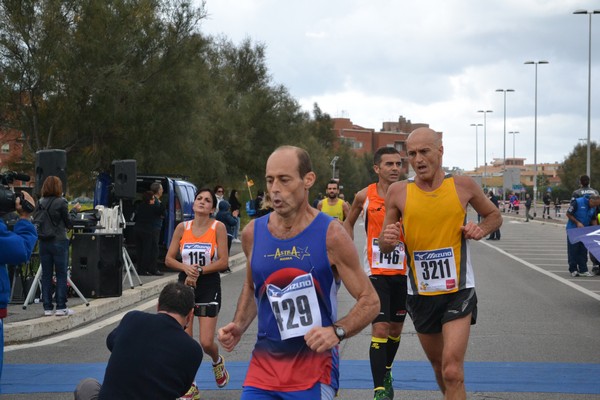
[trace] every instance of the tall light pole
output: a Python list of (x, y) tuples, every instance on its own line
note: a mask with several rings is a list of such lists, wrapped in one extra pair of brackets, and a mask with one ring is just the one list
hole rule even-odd
[(482, 184), (483, 182), (484, 190), (487, 186), (486, 185), (486, 181), (485, 181), (487, 173), (487, 160), (486, 155), (487, 149), (486, 138), (487, 124), (486, 119), (487, 113), (490, 113), (494, 111), (490, 110), (479, 110), (478, 113), (483, 113), (484, 117), (484, 125), (483, 123), (484, 129), (484, 170)]
[(510, 131), (509, 134), (513, 135), (513, 162), (514, 164), (515, 154), (515, 135), (521, 133), (518, 131)]
[(472, 124), (469, 126), (474, 126), (476, 129), (476, 150), (475, 155), (476, 153), (476, 160), (475, 169), (476, 171), (479, 166), (478, 161), (478, 128), (479, 126), (483, 126), (483, 124)]
[(506, 198), (506, 194), (505, 196), (506, 191), (504, 185), (504, 174), (506, 170), (506, 93), (509, 92), (514, 92), (514, 89), (496, 89), (496, 92), (503, 92), (504, 102), (504, 114), (503, 143), (503, 197), (504, 201)]
[(585, 14), (589, 15), (589, 35), (588, 58), (588, 104), (587, 127), (587, 148), (586, 175), (591, 177), (591, 60), (592, 38), (592, 14), (600, 14), (600, 10), (586, 11), (588, 10), (577, 10), (572, 13), (575, 14)]
[(332, 179), (335, 179), (335, 167), (336, 163), (339, 159), (339, 156), (334, 156), (330, 164), (332, 167)]
[(548, 64), (548, 61), (527, 61), (523, 64), (535, 65), (535, 96), (534, 121), (534, 186), (533, 190), (534, 212), (534, 217), (536, 216), (537, 202), (537, 174), (538, 170), (537, 165), (537, 69), (539, 64)]

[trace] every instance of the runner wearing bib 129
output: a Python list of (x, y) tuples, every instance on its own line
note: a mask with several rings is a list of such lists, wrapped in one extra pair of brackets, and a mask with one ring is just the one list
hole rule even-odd
[(287, 240), (281, 240), (272, 236), (267, 227), (269, 215), (255, 220), (254, 236), (261, 239), (254, 242), (251, 262), (253, 279), (255, 283), (255, 298), (258, 309), (258, 334), (257, 341), (250, 363), (244, 385), (268, 391), (299, 391), (308, 390), (318, 383), (330, 385), (336, 392), (339, 386), (339, 356), (337, 347), (322, 353), (316, 353), (307, 347), (304, 336), (313, 326), (331, 326), (337, 319), (337, 304), (336, 295), (339, 285), (335, 280), (327, 254), (325, 235), (332, 218), (320, 212), (309, 227), (297, 236)]

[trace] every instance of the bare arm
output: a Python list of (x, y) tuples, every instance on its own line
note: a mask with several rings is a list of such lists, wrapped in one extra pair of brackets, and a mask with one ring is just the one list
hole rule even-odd
[(345, 220), (347, 217), (350, 211), (350, 207), (349, 203), (344, 200), (342, 200), (343, 202), (342, 206), (343, 210), (343, 219)]
[(479, 240), (492, 232), (496, 231), (502, 224), (502, 217), (500, 211), (489, 199), (483, 192), (481, 188), (472, 178), (465, 176), (456, 176), (454, 178), (460, 200), (466, 210), (467, 204), (471, 204), (475, 210), (482, 218), (479, 224), (469, 221), (466, 225), (462, 227), (464, 237), (467, 239)]
[(203, 270), (203, 274), (209, 273), (213, 273), (223, 271), (227, 269), (229, 265), (229, 261), (228, 246), (227, 232), (225, 226), (222, 222), (217, 222), (216, 231), (217, 249), (217, 260), (207, 265)]
[[(350, 294), (356, 299), (356, 303), (347, 315), (335, 322), (335, 324), (343, 327), (346, 332), (346, 337), (354, 336), (374, 320), (380, 310), (379, 298), (369, 279), (361, 267), (357, 252), (353, 242), (341, 224), (331, 222), (327, 232), (327, 250), (329, 258)], [(332, 326), (312, 328), (305, 336), (306, 343), (313, 351), (322, 352), (336, 346), (339, 342)]]
[(400, 237), (401, 227), (400, 220), (402, 216), (402, 211), (405, 203), (406, 195), (406, 181), (393, 183), (387, 191), (385, 201), (386, 213), (383, 224), (383, 229), (378, 239), (380, 250), (384, 253), (389, 253), (395, 248), (398, 243)]
[(239, 342), (242, 336), (257, 315), (257, 311), (256, 304), (254, 300), (254, 287), (250, 262), (252, 253), (253, 241), (254, 221), (251, 221), (242, 232), (242, 247), (247, 260), (246, 277), (239, 297), (235, 314), (233, 321), (218, 330), (218, 340), (226, 351), (231, 352)]
[(355, 224), (362, 210), (363, 205), (366, 197), (366, 188), (357, 193), (351, 206), (343, 223), (344, 227), (352, 239), (354, 238), (353, 234)]

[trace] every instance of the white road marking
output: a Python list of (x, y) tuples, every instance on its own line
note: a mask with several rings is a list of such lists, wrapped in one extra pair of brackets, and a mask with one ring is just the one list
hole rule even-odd
[(55, 336), (33, 343), (29, 343), (5, 346), (4, 352), (26, 349), (55, 344), (67, 340), (72, 339), (86, 335), (110, 325), (120, 321), (127, 312), (134, 310), (142, 311), (154, 307), (156, 307), (158, 298), (154, 299), (123, 312), (76, 330), (71, 331), (64, 334)]
[[(580, 292), (591, 297), (596, 300), (600, 301), (600, 295), (594, 292), (584, 288), (575, 283), (574, 283), (551, 272), (539, 267), (534, 264), (528, 262), (507, 252), (500, 248), (490, 244), (484, 241), (480, 241), (480, 243), (485, 245), (496, 250), (502, 254), (534, 270), (547, 276), (575, 289)], [(587, 279), (593, 279), (591, 278), (584, 278)], [(581, 279), (577, 279), (578, 282)]]

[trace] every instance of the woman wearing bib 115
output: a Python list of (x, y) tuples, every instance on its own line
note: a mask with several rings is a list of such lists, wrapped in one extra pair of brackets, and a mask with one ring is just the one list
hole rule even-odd
[[(193, 206), (194, 220), (181, 222), (176, 228), (165, 260), (166, 266), (179, 271), (179, 280), (195, 290), (195, 303), (213, 303), (206, 307), (195, 307), (195, 313), (199, 322), (199, 341), (205, 353), (212, 358), (215, 378), (218, 387), (225, 387), (229, 380), (229, 376), (215, 340), (215, 334), (217, 318), (221, 303), (221, 288), (219, 272), (226, 270), (228, 266), (227, 232), (225, 226), (211, 217), (214, 212), (217, 201), (214, 192), (207, 188), (201, 188), (196, 194)], [(193, 327), (191, 323), (186, 330), (193, 338)], [(177, 254), (181, 255), (181, 261), (176, 260)]]

